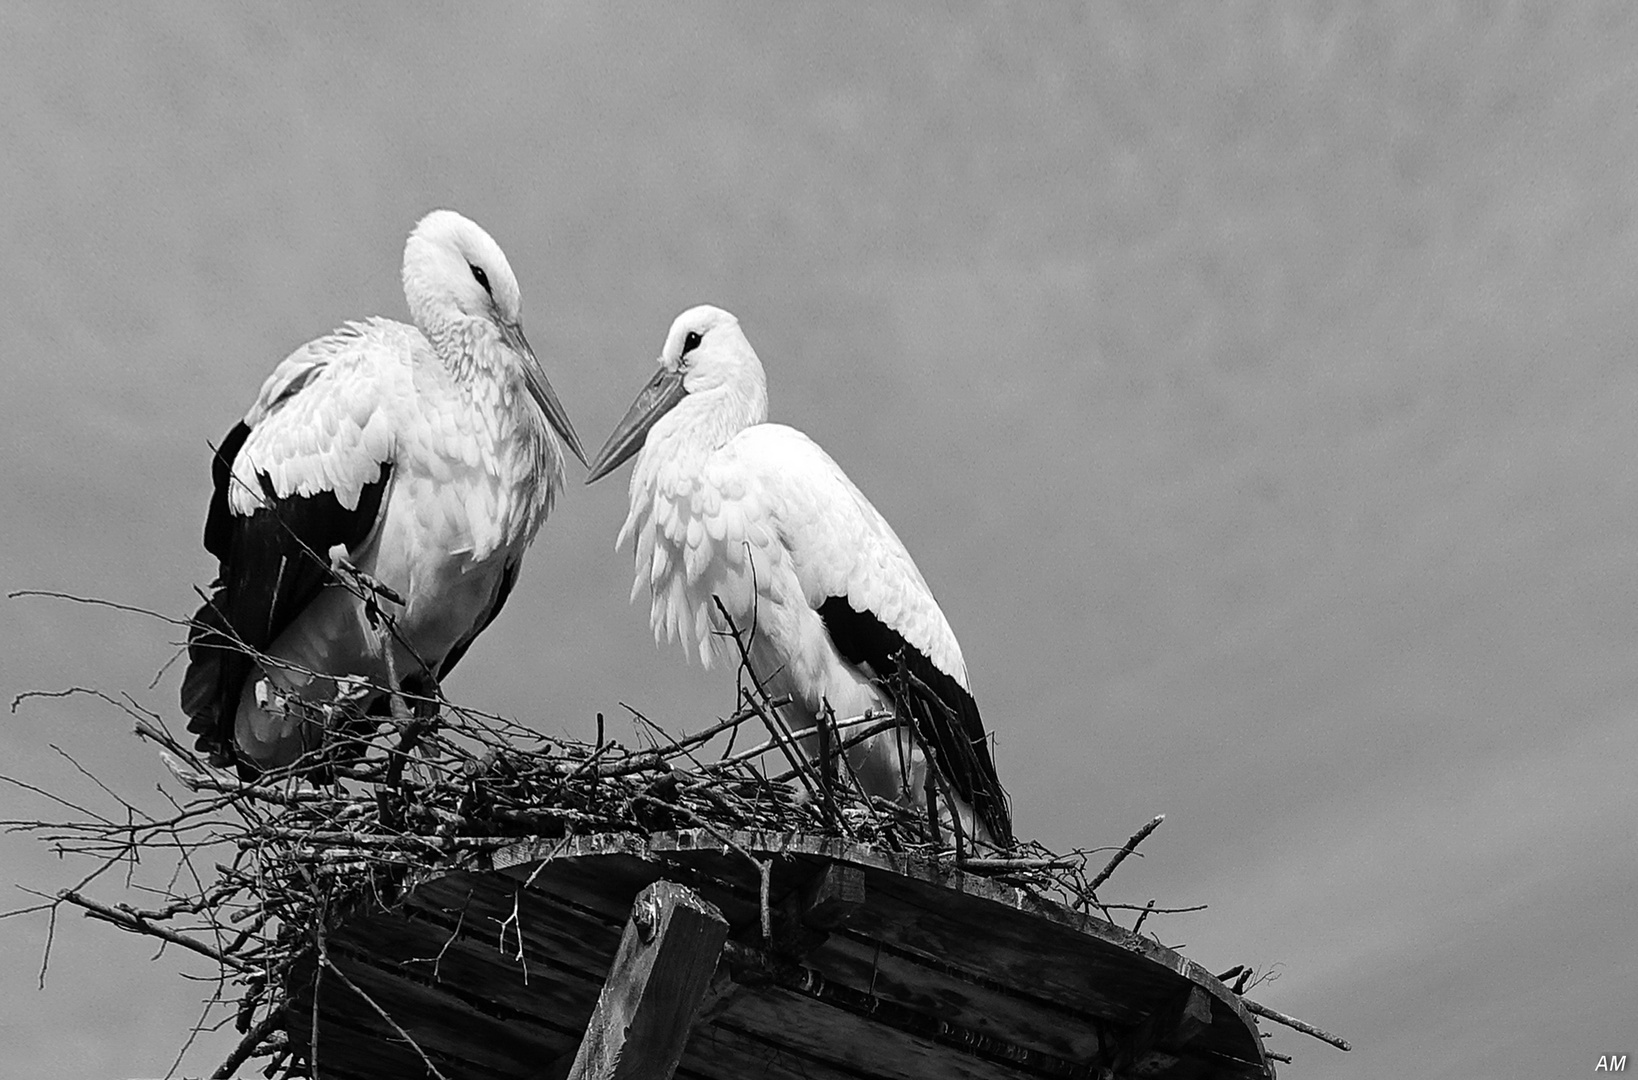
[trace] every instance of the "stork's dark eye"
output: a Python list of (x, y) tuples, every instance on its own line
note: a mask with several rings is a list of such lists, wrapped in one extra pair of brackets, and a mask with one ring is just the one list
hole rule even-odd
[(493, 300), (493, 292), (487, 274), (481, 267), (469, 263), (469, 267), (475, 279), (486, 292)]
[(702, 340), (701, 335), (695, 331), (690, 331), (686, 334), (680, 356), (685, 356), (690, 352), (701, 344)]

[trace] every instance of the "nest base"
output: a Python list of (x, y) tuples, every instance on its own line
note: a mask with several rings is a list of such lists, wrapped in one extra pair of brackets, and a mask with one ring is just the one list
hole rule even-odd
[(610, 974), (639, 894), (661, 880), (685, 886), (719, 911), (729, 928), (682, 1051), (677, 1076), (821, 1080), (1142, 1076), (1161, 1078), (1272, 1078), (1255, 1023), (1238, 996), (1199, 966), (1153, 941), (1020, 889), (912, 854), (884, 852), (838, 839), (800, 834), (687, 830), (527, 841), (477, 857), (462, 869), (413, 877), (395, 902), (338, 913), (324, 937), (331, 970), (312, 957), (290, 969), (287, 1028), (291, 1043), (309, 1047), (316, 1036), (317, 1075), (346, 1080), (428, 1074), (429, 1063), (449, 1078), (567, 1077)]

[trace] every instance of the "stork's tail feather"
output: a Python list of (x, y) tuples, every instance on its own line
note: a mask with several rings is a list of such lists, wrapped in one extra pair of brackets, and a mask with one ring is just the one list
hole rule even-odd
[(990, 841), (1005, 849), (1013, 845), (1010, 800), (1001, 783), (971, 696), (964, 693), (956, 698), (961, 709), (955, 709), (923, 683), (913, 685), (900, 703), (915, 721), (924, 744), (935, 756), (938, 770), (958, 795), (970, 805), (976, 818), (984, 827)]
[(971, 754), (968, 767), (972, 780), (972, 803), (975, 813), (988, 830), (993, 840), (1003, 847), (1011, 847), (1014, 841), (1012, 830), (1010, 799), (1000, 783), (986, 739), (980, 739), (969, 744)]
[[(188, 719), (188, 730), (196, 736), (195, 748), (206, 755), (213, 766), (225, 767), (233, 763), (231, 702), (236, 702), (243, 676), (244, 653), (219, 606), (223, 590), (217, 589), (191, 620), (187, 646), (189, 660), (180, 691), (181, 708)], [(229, 681), (234, 683), (229, 694)]]
[(991, 841), (1005, 849), (1013, 845), (1010, 803), (1008, 796), (1001, 784), (991, 756), (986, 738), (970, 738), (952, 732), (940, 741), (946, 757), (943, 768), (955, 788), (965, 795), (977, 819), (987, 830)]

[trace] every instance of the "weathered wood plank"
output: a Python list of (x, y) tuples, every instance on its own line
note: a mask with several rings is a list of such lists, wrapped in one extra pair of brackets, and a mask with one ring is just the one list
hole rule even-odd
[[(406, 902), (411, 911), (448, 922), (459, 922), (474, 940), (492, 942), (500, 952), (515, 956), (521, 941), (526, 959), (538, 955), (551, 964), (566, 964), (594, 974), (599, 986), (617, 949), (625, 916), (618, 923), (552, 895), (523, 888), (520, 883), (498, 875), (454, 883), (439, 881), (419, 889)], [(625, 911), (629, 912), (633, 892), (625, 898)]]
[(524, 960), (498, 950), (492, 933), (483, 941), (474, 939), (462, 922), (436, 923), (424, 916), (398, 918), (378, 917), (349, 924), (332, 939), (351, 953), (368, 955), (377, 966), (419, 978), (454, 993), (476, 995), (519, 1016), (531, 1017), (560, 1034), (564, 1044), (558, 1052), (572, 1052), (595, 1003), (602, 978), (565, 966), (557, 957), (526, 941)]
[(676, 1075), (687, 1080), (723, 1080), (730, 1077), (748, 1080), (860, 1080), (864, 1074), (804, 1055), (778, 1040), (766, 1040), (724, 1027), (699, 1025), (690, 1039)]
[(867, 896), (863, 870), (855, 866), (833, 863), (824, 867), (800, 889), (800, 918), (804, 925), (816, 929), (830, 930), (845, 924), (864, 906)]
[(1188, 983), (1169, 968), (1138, 963), (1130, 953), (1052, 923), (1039, 921), (1014, 910), (942, 903), (921, 884), (874, 871), (866, 876), (872, 899), (867, 913), (854, 922), (856, 930), (906, 950), (1003, 985), (1025, 987), (1074, 1011), (1102, 1017), (1122, 1026), (1134, 1024)]
[[(400, 1040), (372, 1014), (324, 1018), (322, 1022), (317, 1074), (320, 1080), (378, 1080), (403, 1077), (432, 1077), (424, 1059)], [(423, 1047), (427, 1057), (448, 1080), (516, 1080), (519, 1074), (515, 1065), (497, 1069), (464, 1055), (454, 1055), (438, 1049)], [(298, 1043), (305, 1057), (308, 1031), (304, 1030)]]
[[(746, 993), (756, 993), (769, 985), (819, 1002), (870, 1027), (893, 1031), (912, 1038), (927, 1040), (967, 1055), (1042, 1076), (1071, 1078), (1084, 1076), (1088, 1070), (1075, 1060), (1061, 1058), (970, 1027), (945, 1016), (915, 1010), (863, 990), (827, 979), (817, 970), (782, 959), (777, 953), (764, 952), (732, 942), (724, 949), (730, 973), (744, 983)], [(729, 998), (712, 1013), (713, 1022), (733, 1004)]]
[(947, 1018), (988, 1035), (1063, 1058), (1085, 1060), (1097, 1054), (1101, 1046), (1094, 1023), (1087, 1015), (1074, 1013), (1045, 998), (1019, 990), (987, 985), (923, 958), (901, 955), (859, 935), (845, 932), (833, 935), (804, 960), (828, 979), (931, 1016)]
[(560, 855), (543, 868), (538, 864), (523, 863), (508, 867), (503, 873), (529, 883), (529, 887), (568, 900), (622, 924), (629, 909), (630, 897), (662, 878), (688, 886), (719, 910), (732, 927), (754, 926), (759, 920), (759, 893), (753, 877), (748, 885), (718, 875), (725, 869), (738, 872), (743, 859), (706, 852), (700, 860), (686, 856), (661, 858), (618, 852), (590, 858)]
[(678, 1064), (701, 998), (717, 966), (717, 962), (728, 928), (720, 913), (691, 890), (668, 881), (655, 882), (637, 897), (612, 967), (569, 1072), (570, 1080), (670, 1080)]
[(862, 1075), (887, 1080), (924, 1080), (930, 1076), (952, 1080), (1020, 1080), (1031, 1075), (993, 1061), (984, 1060), (928, 1039), (899, 1032), (794, 992), (770, 986), (737, 994), (715, 1022), (716, 1026), (775, 1041), (815, 1060)]
[[(516, 1077), (531, 1062), (551, 1057), (564, 1039), (521, 1016), (508, 1014), (414, 978), (379, 967), (340, 944), (330, 945), (331, 958), (363, 994), (392, 1017), (448, 1077)], [(324, 1075), (327, 1060), (344, 1069), (378, 1075), (426, 1075), (421, 1057), (387, 1026), (372, 1006), (333, 975), (320, 979), (319, 1024), (320, 1075)], [(289, 1032), (299, 1047), (309, 1044), (312, 977), (307, 974)]]
[(617, 926), (623, 925), (629, 915), (631, 898), (664, 875), (664, 868), (658, 861), (631, 854), (615, 852), (595, 859), (595, 872), (571, 854), (560, 854), (543, 867), (538, 863), (525, 862), (496, 867), (508, 878), (536, 890), (560, 896), (607, 918)]

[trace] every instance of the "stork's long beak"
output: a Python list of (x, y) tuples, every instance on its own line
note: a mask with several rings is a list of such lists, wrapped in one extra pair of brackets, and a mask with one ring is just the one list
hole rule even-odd
[(586, 484), (593, 483), (620, 465), (642, 448), (647, 434), (653, 425), (686, 395), (682, 374), (661, 366), (640, 392), (591, 465)]
[(548, 423), (584, 466), (587, 462), (583, 448), (565, 409), (558, 398), (534, 352), (524, 336), (521, 325), (503, 323), (501, 325), (506, 342), (521, 356), (525, 384), (531, 396), (540, 407)]

